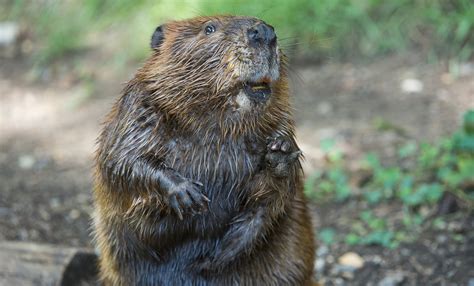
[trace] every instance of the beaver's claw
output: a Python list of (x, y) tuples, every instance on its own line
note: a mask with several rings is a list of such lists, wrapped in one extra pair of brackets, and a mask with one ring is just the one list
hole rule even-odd
[(271, 170), (272, 174), (276, 177), (285, 177), (289, 176), (291, 168), (298, 158), (302, 153), (289, 138), (282, 136), (277, 136), (279, 137), (269, 139), (267, 146), (267, 153), (265, 157), (265, 161), (267, 169)]
[(201, 213), (207, 210), (209, 201), (210, 201), (202, 192), (203, 185), (199, 182), (189, 180), (185, 180), (170, 188), (168, 195), (168, 205), (179, 218), (181, 220), (183, 219), (183, 215), (188, 214), (196, 214)]

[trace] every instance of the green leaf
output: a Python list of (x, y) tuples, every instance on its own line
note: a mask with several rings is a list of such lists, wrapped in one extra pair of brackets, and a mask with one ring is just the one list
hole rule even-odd
[(458, 162), (459, 173), (460, 173), (465, 180), (474, 180), (474, 158), (461, 158)]
[(349, 234), (347, 234), (345, 238), (345, 242), (349, 245), (355, 245), (360, 243), (361, 239), (357, 234), (351, 233)]
[(333, 183), (331, 181), (327, 180), (320, 181), (319, 188), (322, 194), (333, 194), (335, 192), (335, 188)]
[(365, 237), (361, 239), (363, 244), (372, 245), (381, 245), (385, 247), (389, 247), (392, 245), (392, 241), (394, 237), (394, 233), (391, 231), (374, 231), (370, 233)]
[(365, 158), (365, 162), (368, 166), (369, 167), (374, 170), (380, 168), (380, 163), (379, 159), (377, 155), (373, 153), (368, 153)]
[(380, 218), (376, 218), (374, 219), (369, 221), (368, 225), (370, 229), (375, 230), (381, 230), (385, 229), (386, 225), (385, 220)]
[(442, 217), (438, 217), (434, 219), (432, 223), (434, 228), (438, 230), (442, 230), (446, 229), (446, 225), (447, 225), (445, 220)]
[(375, 204), (379, 202), (380, 202), (383, 197), (383, 196), (382, 192), (378, 191), (365, 191), (364, 193), (364, 197), (365, 197), (369, 204)]
[(321, 149), (326, 153), (330, 152), (335, 147), (336, 141), (332, 138), (327, 138), (320, 141), (320, 143)]
[(433, 183), (428, 185), (427, 184), (425, 197), (429, 203), (436, 203), (442, 197), (443, 193), (443, 188), (440, 184), (436, 183)]
[(471, 22), (467, 18), (463, 18), (460, 22), (456, 30), (456, 39), (462, 41), (464, 40), (470, 31), (471, 26)]
[(336, 232), (335, 231), (333, 228), (323, 228), (320, 232), (318, 236), (319, 240), (320, 240), (325, 244), (329, 245), (334, 243), (335, 241)]
[(342, 201), (347, 199), (351, 195), (351, 191), (350, 187), (346, 184), (336, 185), (336, 200), (338, 201)]
[(454, 141), (454, 147), (457, 151), (464, 152), (465, 152), (474, 156), (474, 133), (473, 135), (469, 134), (463, 134), (458, 136), (457, 136)]
[(360, 214), (360, 218), (366, 223), (372, 219), (374, 218), (373, 214), (371, 210), (365, 210), (367, 211), (362, 211)]
[(322, 173), (318, 171), (314, 171), (310, 176), (308, 176), (304, 183), (304, 192), (306, 196), (310, 198), (314, 198), (315, 194), (315, 193), (314, 189), (317, 181), (321, 176)]
[(408, 157), (412, 155), (417, 151), (418, 147), (416, 143), (410, 142), (401, 147), (398, 151), (398, 155), (402, 158), (404, 158)]
[(404, 197), (404, 203), (408, 205), (409, 206), (415, 206), (420, 205), (423, 200), (423, 197), (420, 192), (414, 192), (408, 195), (409, 196)]
[(463, 117), (463, 124), (464, 132), (468, 133), (466, 134), (474, 135), (474, 110), (470, 110), (466, 112)]
[(398, 196), (402, 201), (403, 202), (405, 202), (406, 198), (410, 196), (413, 191), (413, 177), (409, 175), (407, 175), (403, 177), (400, 183), (399, 190), (397, 194)]
[(444, 167), (440, 169), (439, 168), (437, 176), (440, 180), (451, 188), (454, 188), (458, 186), (462, 181), (462, 177), (459, 173), (455, 171), (450, 167)]

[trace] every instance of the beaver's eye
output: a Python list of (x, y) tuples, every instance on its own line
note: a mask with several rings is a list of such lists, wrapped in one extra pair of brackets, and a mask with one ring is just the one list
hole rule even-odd
[(207, 25), (205, 28), (205, 34), (208, 35), (215, 32), (216, 30), (215, 26), (211, 24), (212, 25)]

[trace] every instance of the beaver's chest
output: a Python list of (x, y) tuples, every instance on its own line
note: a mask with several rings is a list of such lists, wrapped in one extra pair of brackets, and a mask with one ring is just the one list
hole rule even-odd
[(199, 181), (204, 185), (204, 192), (210, 198), (212, 202), (217, 202), (222, 206), (230, 204), (235, 205), (239, 204), (240, 200), (245, 199), (248, 188), (253, 176), (261, 170), (263, 154), (265, 149), (263, 142), (253, 138), (250, 139), (246, 138), (222, 140), (203, 139), (173, 138), (166, 142), (166, 164), (184, 176), (191, 179)]
[(256, 139), (249, 139), (243, 138), (232, 140), (229, 139), (221, 141), (209, 139), (206, 140), (197, 138), (192, 140), (184, 138), (172, 138), (166, 144), (167, 153), (165, 157), (166, 163), (181, 174), (189, 178), (199, 181), (210, 188), (231, 188), (242, 183), (242, 180), (247, 180), (261, 168), (264, 149), (263, 143), (259, 144)]
[(184, 177), (201, 182), (203, 186), (202, 191), (210, 200), (207, 211), (198, 216), (194, 216), (185, 223), (184, 229), (193, 229), (205, 237), (218, 234), (228, 226), (229, 221), (237, 214), (241, 212), (244, 203), (251, 194), (252, 190), (252, 182), (254, 175), (260, 172), (263, 155), (256, 148), (255, 144), (249, 144), (247, 140), (222, 141), (190, 140), (186, 138), (172, 138), (166, 144), (165, 163)]

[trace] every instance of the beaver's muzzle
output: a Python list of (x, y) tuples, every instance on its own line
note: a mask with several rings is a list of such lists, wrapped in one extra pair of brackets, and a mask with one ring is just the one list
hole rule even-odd
[(257, 102), (266, 102), (270, 96), (271, 94), (271, 88), (269, 83), (267, 82), (246, 82), (244, 85), (244, 90), (247, 95), (249, 99), (253, 100)]
[(243, 79), (244, 84), (243, 89), (247, 96), (252, 100), (259, 103), (267, 101), (272, 94), (271, 83), (279, 78), (279, 69), (277, 49), (277, 37), (272, 26), (260, 22), (246, 29), (246, 33), (248, 38), (248, 44), (251, 48), (253, 56), (251, 63), (247, 68), (248, 72), (247, 76)]
[(276, 43), (276, 39), (277, 39), (276, 35), (274, 31), (274, 28), (264, 23), (260, 23), (255, 26), (252, 27), (247, 30), (247, 34), (249, 41), (250, 45), (273, 45), (273, 47)]

